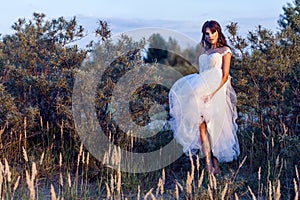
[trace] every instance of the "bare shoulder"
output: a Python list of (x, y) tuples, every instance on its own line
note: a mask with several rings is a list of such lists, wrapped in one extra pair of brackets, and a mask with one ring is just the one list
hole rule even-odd
[(226, 46), (222, 48), (222, 55), (230, 54), (231, 56), (232, 53), (230, 47)]
[(231, 51), (230, 47), (226, 46), (224, 46), (222, 50), (224, 51), (222, 52), (230, 51), (231, 53)]

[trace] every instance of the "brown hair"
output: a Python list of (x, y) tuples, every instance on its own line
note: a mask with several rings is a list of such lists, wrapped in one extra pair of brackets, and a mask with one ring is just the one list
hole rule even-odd
[(206, 21), (202, 27), (202, 34), (201, 45), (206, 49), (211, 48), (211, 44), (205, 40), (205, 33), (207, 28), (208, 28), (213, 32), (217, 31), (218, 32), (218, 36), (217, 47), (229, 46), (227, 44), (227, 43), (226, 39), (223, 33), (220, 25), (217, 21), (211, 20), (210, 21)]

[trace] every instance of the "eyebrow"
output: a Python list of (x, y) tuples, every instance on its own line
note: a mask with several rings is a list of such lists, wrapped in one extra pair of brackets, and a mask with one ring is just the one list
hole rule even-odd
[[(211, 30), (210, 32), (213, 34), (217, 31), (215, 30)], [(209, 31), (205, 31), (204, 33), (207, 34), (209, 34)]]

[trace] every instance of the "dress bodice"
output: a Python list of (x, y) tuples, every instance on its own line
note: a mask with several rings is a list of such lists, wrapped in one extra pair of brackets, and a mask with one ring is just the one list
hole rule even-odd
[(200, 73), (207, 70), (212, 68), (216, 68), (221, 69), (222, 67), (222, 57), (227, 53), (231, 53), (231, 51), (228, 47), (224, 52), (220, 53), (221, 52), (214, 52), (209, 54), (205, 53), (201, 55), (200, 54), (199, 61), (199, 73)]

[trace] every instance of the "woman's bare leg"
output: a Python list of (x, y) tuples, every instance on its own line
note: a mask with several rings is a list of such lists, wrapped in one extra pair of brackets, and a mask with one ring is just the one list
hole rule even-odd
[(206, 122), (202, 122), (199, 127), (200, 133), (200, 139), (202, 143), (202, 151), (205, 156), (206, 165), (207, 169), (211, 172), (213, 172), (213, 168), (211, 164), (211, 152), (210, 145), (206, 132), (207, 128), (206, 126)]
[(212, 156), (212, 160), (214, 168), (214, 174), (218, 174), (219, 172), (218, 159), (214, 156)]

